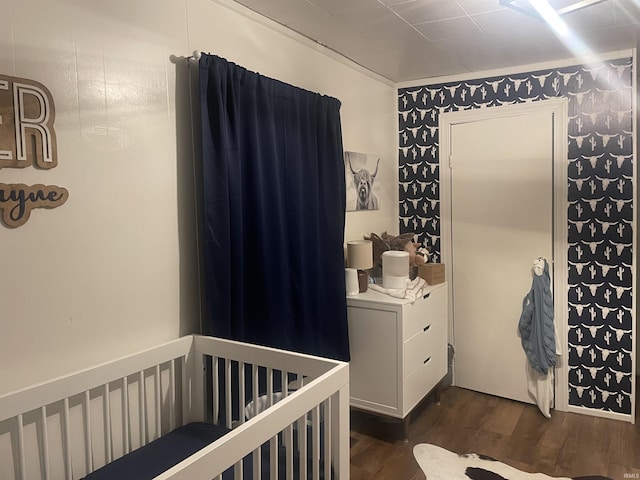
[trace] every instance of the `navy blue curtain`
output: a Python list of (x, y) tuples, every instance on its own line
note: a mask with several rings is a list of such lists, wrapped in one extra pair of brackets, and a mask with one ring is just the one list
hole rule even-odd
[(339, 101), (265, 77), (213, 55), (201, 55), (199, 72), (202, 124), (205, 303), (204, 333), (222, 337), (343, 360), (349, 359), (345, 290), (343, 242), (345, 215), (345, 184)]

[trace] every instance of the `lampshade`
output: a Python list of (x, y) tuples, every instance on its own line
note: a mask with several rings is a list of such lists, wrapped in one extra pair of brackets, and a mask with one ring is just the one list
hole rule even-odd
[(373, 268), (373, 253), (372, 242), (368, 240), (355, 240), (347, 242), (347, 259), (349, 268), (353, 268), (363, 270)]

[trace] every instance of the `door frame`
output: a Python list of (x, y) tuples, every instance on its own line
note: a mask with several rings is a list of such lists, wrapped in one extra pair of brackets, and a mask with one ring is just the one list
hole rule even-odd
[[(446, 271), (453, 272), (452, 257), (451, 130), (454, 125), (500, 118), (547, 112), (553, 114), (553, 223), (552, 227), (553, 237), (553, 262), (552, 288), (554, 300), (554, 317), (559, 338), (557, 340), (563, 351), (555, 370), (555, 410), (568, 411), (568, 360), (567, 356), (568, 332), (568, 277), (567, 273), (568, 251), (567, 229), (568, 219), (568, 101), (565, 97), (510, 105), (451, 112), (444, 112), (439, 115), (440, 169), (440, 199), (441, 257)], [(449, 336), (455, 344), (453, 309), (450, 307), (448, 320)], [(453, 305), (453, 282), (448, 281), (449, 305)]]

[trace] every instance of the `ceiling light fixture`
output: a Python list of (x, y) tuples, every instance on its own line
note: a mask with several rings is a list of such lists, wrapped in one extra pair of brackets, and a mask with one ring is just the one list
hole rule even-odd
[(558, 15), (562, 15), (576, 11), (602, 2), (607, 0), (499, 0), (500, 5), (505, 6), (522, 13), (539, 18), (540, 3), (545, 5), (541, 8), (550, 8)]
[(585, 57), (592, 56), (593, 53), (587, 44), (576, 33), (571, 30), (561, 17), (561, 15), (581, 9), (607, 0), (585, 0), (581, 1), (557, 0), (500, 0), (500, 4), (507, 6), (543, 21), (549, 26), (552, 31), (568, 50), (572, 52), (575, 57)]

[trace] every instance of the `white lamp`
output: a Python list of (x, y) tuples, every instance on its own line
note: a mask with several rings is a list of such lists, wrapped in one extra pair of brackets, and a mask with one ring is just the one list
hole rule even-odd
[(369, 240), (355, 240), (347, 242), (347, 253), (348, 267), (357, 269), (358, 271), (359, 292), (361, 293), (367, 291), (369, 278), (368, 279), (368, 274), (365, 270), (373, 268), (373, 253), (372, 242)]

